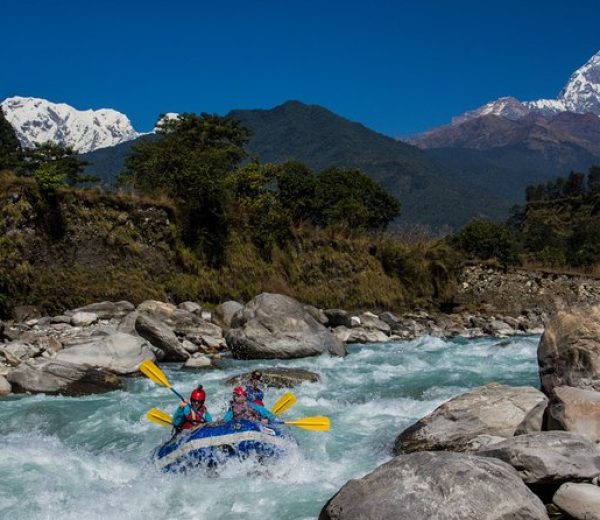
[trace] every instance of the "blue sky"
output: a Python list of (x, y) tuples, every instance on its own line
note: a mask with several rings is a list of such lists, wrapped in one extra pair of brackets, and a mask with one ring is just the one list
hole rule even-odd
[(513, 95), (522, 100), (556, 96), (572, 72), (600, 49), (600, 2), (593, 0), (511, 2), (485, 1), (354, 2), (350, 1), (214, 1), (190, 0), (152, 1), (80, 1), (0, 0), (0, 98), (16, 95), (33, 96), (70, 104), (80, 109), (108, 107), (127, 113), (138, 131), (151, 129), (159, 113), (188, 111), (225, 113), (234, 108), (269, 108), (292, 98), (320, 105), (389, 135), (407, 135), (449, 122), (451, 117), (503, 95)]

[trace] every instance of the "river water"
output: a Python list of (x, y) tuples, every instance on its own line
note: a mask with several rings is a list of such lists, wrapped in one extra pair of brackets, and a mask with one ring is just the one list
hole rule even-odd
[[(329, 415), (333, 428), (327, 433), (293, 429), (300, 447), (281, 461), (264, 466), (251, 460), (228, 464), (217, 477), (198, 470), (182, 475), (161, 475), (148, 460), (151, 450), (169, 437), (169, 431), (145, 420), (146, 411), (155, 406), (172, 413), (177, 404), (170, 392), (143, 378), (130, 379), (124, 391), (78, 398), (35, 396), (12, 397), (0, 401), (0, 519), (180, 519), (315, 519), (323, 505), (347, 480), (362, 476), (390, 458), (394, 439), (399, 432), (448, 399), (471, 388), (494, 381), (506, 384), (539, 386), (535, 351), (539, 337), (522, 337), (510, 339), (445, 340), (428, 337), (409, 342), (351, 346), (345, 360), (326, 356), (289, 361), (225, 361), (223, 369), (197, 373), (179, 371), (177, 365), (163, 366), (173, 386), (186, 394), (199, 382), (207, 389), (207, 406), (214, 417), (224, 413), (231, 390), (222, 383), (229, 376), (254, 368), (278, 366), (303, 368), (320, 373), (322, 381), (293, 389), (299, 402), (283, 416), (290, 419), (316, 415)], [(270, 407), (283, 391), (267, 390), (264, 403)]]

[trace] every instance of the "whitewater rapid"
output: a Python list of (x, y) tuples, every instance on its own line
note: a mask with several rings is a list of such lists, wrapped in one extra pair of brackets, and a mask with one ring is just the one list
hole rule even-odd
[[(193, 373), (179, 370), (177, 364), (163, 366), (172, 384), (186, 395), (199, 382), (207, 391), (207, 406), (214, 417), (224, 414), (231, 389), (222, 383), (229, 376), (255, 368), (276, 366), (302, 368), (317, 372), (321, 377), (320, 383), (306, 383), (293, 390), (299, 401), (284, 417), (291, 419), (314, 415), (329, 415), (333, 428), (327, 433), (293, 429), (300, 446), (286, 458), (264, 467), (251, 460), (228, 464), (217, 477), (198, 471), (180, 475), (161, 475), (148, 460), (151, 450), (169, 437), (169, 431), (145, 420), (146, 411), (155, 406), (172, 413), (177, 404), (170, 392), (141, 377), (128, 380), (125, 391), (78, 398), (35, 396), (10, 397), (0, 401), (0, 518), (13, 520), (30, 519), (191, 519), (315, 519), (323, 505), (347, 480), (362, 476), (390, 458), (395, 435), (448, 399), (471, 388), (494, 381), (506, 384), (539, 386), (536, 357), (537, 336), (507, 339), (449, 340), (428, 337), (409, 342), (352, 346), (346, 359), (324, 356), (291, 361), (225, 361), (222, 369)], [(268, 390), (264, 399), (269, 408), (284, 391)]]

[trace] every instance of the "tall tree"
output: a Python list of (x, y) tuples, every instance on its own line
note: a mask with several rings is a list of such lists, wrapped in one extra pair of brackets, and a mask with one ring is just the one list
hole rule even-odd
[(583, 195), (585, 192), (585, 176), (583, 173), (571, 172), (568, 177), (563, 187), (563, 196), (568, 197), (575, 197)]
[(175, 199), (182, 210), (185, 220), (184, 237), (189, 245), (202, 245), (212, 263), (218, 264), (221, 260), (227, 231), (226, 201), (228, 196), (225, 186), (226, 178), (246, 155), (243, 147), (249, 139), (249, 131), (238, 122), (227, 117), (205, 114), (198, 115), (185, 113), (173, 119), (161, 118), (157, 134), (160, 139), (144, 141), (134, 147), (132, 155), (127, 158), (125, 171), (120, 180), (121, 184), (129, 184), (143, 193), (165, 193)]
[(592, 194), (600, 194), (600, 165), (595, 165), (590, 168), (588, 175), (588, 191)]
[(22, 150), (19, 141), (13, 128), (6, 119), (1, 108), (0, 111), (0, 171), (8, 169), (13, 169), (18, 167), (22, 158)]
[(87, 182), (93, 182), (98, 180), (95, 176), (82, 174), (87, 163), (79, 159), (72, 148), (48, 141), (42, 144), (37, 144), (34, 148), (26, 150), (24, 154), (24, 169), (26, 173), (32, 175), (37, 178), (44, 179), (43, 183), (50, 183), (56, 186), (65, 182), (71, 186)]

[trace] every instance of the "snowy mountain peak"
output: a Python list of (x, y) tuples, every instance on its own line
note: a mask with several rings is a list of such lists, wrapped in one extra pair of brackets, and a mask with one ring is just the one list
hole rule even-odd
[(564, 112), (583, 113), (591, 113), (600, 116), (600, 50), (587, 62), (573, 73), (567, 84), (556, 99), (543, 99), (522, 102), (513, 97), (504, 97), (453, 118), (452, 124), (459, 124), (470, 119), (490, 114), (501, 116), (508, 119), (517, 120), (530, 114), (549, 116)]
[(0, 105), (6, 118), (13, 127), (23, 147), (31, 147), (49, 141), (71, 147), (76, 151), (81, 153), (118, 144), (135, 138), (139, 135), (134, 129), (129, 119), (123, 114), (112, 109), (87, 110), (81, 111), (63, 103), (53, 103), (43, 99), (17, 96), (5, 99)]

